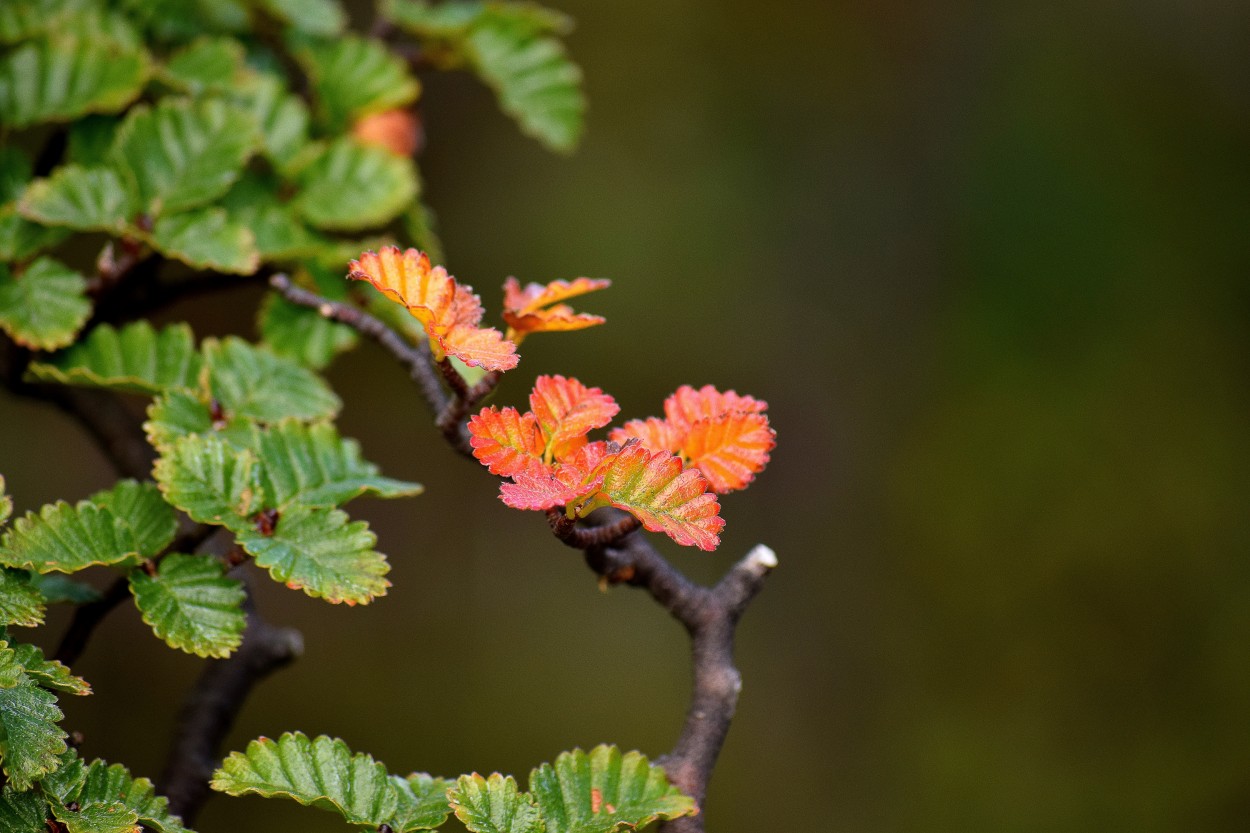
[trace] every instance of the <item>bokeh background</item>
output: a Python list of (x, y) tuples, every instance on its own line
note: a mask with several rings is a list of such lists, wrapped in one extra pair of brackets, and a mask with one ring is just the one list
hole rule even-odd
[[(580, 23), (570, 48), (585, 70), (591, 109), (588, 141), (572, 159), (553, 157), (518, 134), (477, 81), (459, 74), (426, 78), (424, 174), (453, 270), (497, 309), (501, 280), (611, 276), (614, 288), (584, 305), (609, 317), (606, 328), (528, 340), (497, 401), (520, 403), (534, 374), (562, 371), (615, 393), (626, 417), (648, 416), (677, 385), (711, 383), (768, 399), (780, 442), (771, 465), (749, 490), (723, 500), (728, 527), (716, 555), (665, 548), (682, 568), (710, 582), (757, 541), (772, 545), (782, 562), (740, 628), (741, 705), (707, 801), (710, 831), (1240, 831), (1250, 828), (1250, 451), (1247, 336), (1250, 197), (1250, 11), (1225, 0), (982, 4), (709, 0), (558, 1)], [(689, 690), (685, 634), (638, 591), (601, 592), (576, 555), (553, 541), (540, 517), (503, 508), (491, 477), (443, 448), (403, 375), (369, 345), (337, 362), (329, 376), (347, 404), (340, 423), (388, 473), (425, 482), (428, 494), (410, 501), (354, 504), (394, 563), (392, 594), (366, 609), (334, 608), (272, 585), (260, 598), (268, 618), (303, 629), (306, 657), (259, 688), (239, 722), (232, 747), (289, 729), (338, 735), (401, 770), (526, 772), (563, 749), (607, 740), (658, 755), (673, 743)], [(128, 609), (114, 614), (79, 667), (98, 692), (69, 711), (90, 751), (156, 774), (179, 701), (200, 663), (161, 647)], [(56, 412), (0, 396), (0, 464), (20, 510), (105, 487), (112, 475), (90, 443)], [(285, 802), (217, 800), (199, 822), (201, 831), (342, 830), (332, 818)], [(251, 332), (252, 290), (172, 309), (200, 332)]]

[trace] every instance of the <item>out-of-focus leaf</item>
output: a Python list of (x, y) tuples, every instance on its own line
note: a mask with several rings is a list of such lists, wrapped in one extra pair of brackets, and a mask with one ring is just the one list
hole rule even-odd
[(4, 773), (8, 776), (8, 785), (18, 790), (28, 790), (36, 780), (58, 768), (60, 761), (59, 757), (66, 749), (66, 734), (57, 724), (64, 716), (56, 704), (56, 697), (27, 678), (16, 686), (0, 689), (0, 756)]
[(254, 235), (257, 249), (264, 260), (281, 260), (306, 256), (316, 251), (323, 242), (300, 221), (292, 209), (280, 201), (277, 191), (282, 185), (275, 179), (265, 179), (257, 175), (245, 174), (224, 198), (221, 203), (234, 223), (248, 228)]
[(352, 35), (347, 35), (325, 40), (299, 39), (292, 52), (309, 77), (320, 119), (331, 132), (342, 132), (361, 116), (377, 113), (410, 104), (416, 100), (420, 90), (417, 80), (410, 74), (404, 61), (379, 40)]
[(451, 812), (447, 792), (454, 782), (422, 773), (415, 773), (406, 777), (394, 775), (389, 777), (396, 791), (398, 805), (393, 818), (387, 823), (397, 833), (438, 828), (446, 821)]
[(547, 833), (610, 833), (617, 830), (640, 828), (653, 821), (670, 819), (696, 814), (698, 810), (693, 800), (670, 785), (663, 769), (650, 764), (645, 756), (635, 750), (622, 755), (618, 747), (602, 745), (587, 753), (579, 749), (559, 755), (553, 764), (543, 764), (531, 773), (529, 786), (545, 821)]
[(81, 501), (75, 505), (61, 501), (44, 506), (37, 515), (32, 512), (14, 521), (0, 541), (0, 563), (10, 567), (33, 570), (41, 573), (52, 572), (71, 573), (91, 566), (117, 564), (140, 555), (139, 546), (129, 525), (108, 510), (88, 501)]
[(245, 3), (240, 0), (113, 0), (122, 7), (128, 16), (141, 24), (155, 40), (166, 42), (187, 42), (207, 34), (241, 34), (251, 29), (250, 15)]
[(718, 534), (725, 524), (719, 514), (719, 504), (706, 479), (696, 469), (684, 469), (681, 458), (665, 451), (651, 452), (639, 445), (630, 445), (621, 451), (606, 470), (601, 490), (613, 506), (626, 510), (639, 519), (648, 530), (667, 534), (679, 544), (696, 546), (706, 551), (714, 550), (719, 544)]
[(340, 138), (329, 143), (295, 175), (301, 189), (291, 204), (314, 227), (327, 230), (354, 231), (377, 227), (392, 220), (412, 202), (418, 190), (415, 168), (410, 159), (398, 157), (379, 147), (362, 145), (349, 138)]
[(7, 522), (12, 512), (12, 498), (5, 493), (5, 478), (0, 474), (0, 527), (4, 526)]
[(266, 73), (258, 73), (248, 79), (235, 90), (232, 99), (252, 114), (261, 131), (263, 152), (278, 170), (282, 171), (308, 142), (308, 127), (310, 118), (307, 106), (302, 99), (288, 91), (283, 81), (277, 77)]
[(306, 420), (329, 418), (338, 412), (341, 402), (318, 375), (294, 362), (236, 337), (228, 337), (223, 340), (206, 339), (202, 347), (208, 369), (209, 390), (229, 417), (243, 417), (266, 422), (274, 422), (289, 417)]
[(557, 280), (545, 285), (530, 282), (523, 290), (516, 278), (510, 277), (505, 282), (503, 318), (515, 334), (520, 335), (536, 332), (577, 330), (604, 323), (605, 319), (601, 316), (574, 312), (563, 300), (610, 286), (610, 281), (605, 279), (578, 278), (571, 282)]
[(384, 766), (365, 753), (354, 754), (342, 740), (325, 736), (310, 739), (302, 733), (285, 733), (277, 740), (262, 738), (250, 742), (245, 751), (231, 753), (214, 774), (211, 783), (213, 789), (237, 796), (250, 794), (293, 799), (301, 804), (339, 813), (351, 824), (377, 826), (390, 821), (399, 805), (395, 789)]
[(161, 77), (170, 84), (192, 94), (198, 94), (208, 91), (228, 91), (235, 88), (246, 71), (244, 46), (238, 41), (228, 37), (202, 37), (172, 55), (160, 72)]
[(73, 674), (68, 667), (59, 661), (46, 659), (41, 649), (33, 645), (18, 643), (9, 643), (17, 659), (31, 679), (44, 688), (80, 696), (92, 694), (91, 686), (83, 679)]
[(532, 796), (519, 790), (513, 777), (494, 773), (488, 779), (474, 773), (460, 777), (448, 795), (456, 816), (472, 833), (543, 833), (545, 826)]
[(30, 583), (48, 603), (57, 603), (66, 602), (74, 604), (82, 604), (98, 600), (101, 596), (100, 592), (90, 585), (74, 580), (65, 575), (32, 573), (30, 577)]
[(160, 553), (173, 539), (177, 530), (177, 518), (171, 506), (164, 501), (158, 488), (151, 482), (140, 482), (133, 480), (122, 480), (110, 489), (99, 492), (89, 497), (89, 501), (108, 510), (131, 528), (140, 556), (152, 557)]
[(189, 435), (171, 442), (154, 465), (153, 474), (166, 500), (199, 522), (223, 525), (237, 533), (252, 528), (251, 516), (262, 504), (257, 460), (250, 451), (235, 449), (217, 436)]
[(356, 331), (346, 325), (326, 319), (316, 311), (289, 303), (278, 294), (270, 294), (261, 306), (259, 326), (264, 343), (277, 355), (289, 358), (315, 370), (321, 370), (330, 364), (337, 355), (355, 346), (358, 341)]
[(254, 119), (246, 110), (218, 99), (206, 98), (201, 100), (164, 99), (153, 108), (141, 105), (130, 112), (118, 132), (113, 151), (116, 166), (134, 176), (141, 209), (150, 214), (172, 214), (203, 205), (225, 194), (240, 175), (247, 160), (260, 146), (260, 134)]
[(520, 414), (515, 408), (490, 406), (471, 418), (467, 425), (474, 456), (494, 474), (502, 476), (511, 476), (531, 469), (538, 463), (541, 467), (545, 441), (537, 419), (532, 413)]
[(255, 559), (257, 565), (268, 569), (273, 578), (293, 589), (302, 589), (307, 595), (334, 603), (366, 604), (385, 593), (390, 584), (384, 577), (390, 568), (384, 556), (373, 549), (376, 539), (363, 522), (351, 523), (343, 511), (320, 508), (315, 509), (294, 505), (282, 513), (270, 536), (256, 529), (240, 531), (238, 541)]
[(242, 605), (246, 594), (240, 581), (225, 576), (224, 564), (210, 556), (171, 554), (160, 560), (156, 575), (150, 575), (139, 569), (130, 573), (130, 587), (143, 619), (159, 637), (172, 647), (203, 657), (226, 657), (240, 645), (246, 621)]
[(32, 362), (28, 371), (31, 379), (146, 394), (158, 394), (167, 390), (195, 390), (202, 364), (190, 327), (184, 323), (170, 325), (157, 332), (146, 319), (118, 328), (108, 324), (100, 324), (83, 340), (47, 361)]
[(386, 296), (404, 306), (424, 327), (436, 359), (450, 354), (471, 365), (491, 370), (509, 370), (516, 366), (515, 345), (494, 329), (479, 327), (483, 313), (479, 299), (468, 286), (460, 285), (440, 266), (432, 266), (426, 254), (410, 248), (402, 252), (396, 247), (388, 245), (376, 253), (367, 251), (349, 264), (348, 278), (367, 281)]
[(426, 252), (432, 262), (441, 263), (446, 262), (443, 246), (438, 231), (438, 222), (435, 211), (419, 198), (401, 217), (404, 229), (411, 243), (420, 250)]
[(152, 246), (163, 253), (198, 269), (206, 269), (235, 274), (251, 274), (260, 266), (260, 256), (252, 230), (233, 220), (221, 207), (207, 207), (158, 218), (149, 237)]
[(0, 624), (27, 627), (36, 627), (43, 623), (45, 614), (44, 597), (33, 584), (25, 571), (0, 568)]
[(339, 0), (251, 0), (276, 17), (298, 31), (312, 35), (336, 35), (342, 32), (347, 22), (347, 16)]
[(18, 202), (18, 211), (26, 218), (46, 225), (66, 227), (82, 231), (104, 231), (119, 235), (128, 230), (130, 221), (138, 212), (138, 201), (130, 186), (112, 168), (66, 165), (57, 169), (51, 177), (34, 181)]
[(310, 425), (288, 419), (255, 431), (254, 450), (262, 465), (261, 477), (267, 506), (282, 509), (293, 503), (305, 506), (337, 506), (369, 492), (381, 498), (412, 496), (422, 492), (421, 485), (380, 476), (376, 466), (361, 459), (359, 446), (354, 440), (341, 438), (332, 424), (323, 422)]
[(90, 314), (91, 306), (85, 295), (86, 282), (80, 275), (52, 258), (42, 256), (19, 273), (0, 263), (0, 327), (20, 344), (40, 350), (56, 349), (70, 343)]
[(529, 399), (531, 407), (545, 439), (543, 455), (547, 462), (564, 459), (586, 443), (585, 436), (589, 431), (607, 425), (620, 409), (614, 399), (599, 388), (589, 388), (577, 380), (558, 375), (553, 376), (543, 375), (537, 378)]
[(87, 167), (105, 166), (109, 160), (109, 152), (115, 139), (117, 130), (122, 121), (121, 117), (114, 115), (92, 115), (74, 121), (69, 127), (66, 161)]
[(130, 103), (142, 90), (150, 70), (147, 54), (138, 49), (125, 47), (109, 39), (61, 36), (33, 41), (20, 46), (0, 59), (0, 121), (10, 127), (22, 127), (46, 121), (69, 121), (88, 113), (115, 112)]
[(62, 21), (66, 15), (73, 14), (90, 5), (89, 0), (6, 0), (0, 7), (0, 43), (15, 43), (28, 40), (37, 35), (47, 32)]
[(44, 250), (54, 247), (63, 241), (70, 233), (68, 229), (44, 226), (30, 221), (20, 216), (14, 203), (0, 207), (0, 261), (17, 262), (24, 261)]

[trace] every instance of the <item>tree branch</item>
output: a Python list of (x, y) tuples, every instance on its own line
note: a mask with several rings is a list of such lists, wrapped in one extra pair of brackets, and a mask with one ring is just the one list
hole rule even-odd
[(247, 628), (240, 648), (227, 659), (210, 661), (185, 700), (164, 770), (158, 781), (157, 791), (169, 798), (171, 811), (180, 816), (186, 825), (192, 825), (205, 800), (211, 795), (209, 779), (220, 761), (220, 749), (252, 689), (266, 677), (296, 659), (303, 651), (302, 637), (297, 630), (269, 625), (256, 613), (249, 596)]

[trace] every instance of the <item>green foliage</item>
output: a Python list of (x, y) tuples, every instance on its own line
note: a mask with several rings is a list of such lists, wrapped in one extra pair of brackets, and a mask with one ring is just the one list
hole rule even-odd
[(33, 627), (43, 624), (45, 611), (45, 598), (33, 584), (28, 574), (24, 571), (5, 568), (0, 570), (0, 624)]
[(206, 339), (202, 347), (207, 367), (209, 392), (227, 414), (266, 422), (280, 420), (286, 417), (309, 420), (333, 417), (341, 406), (340, 400), (316, 374), (293, 361), (278, 356), (266, 349), (256, 347), (234, 336), (223, 340)]
[(71, 752), (58, 771), (42, 781), (41, 786), (57, 818), (69, 826), (71, 820), (87, 833), (100, 833), (113, 828), (96, 826), (102, 824), (111, 825), (129, 818), (129, 830), (140, 824), (159, 833), (185, 833), (186, 829), (178, 818), (169, 812), (167, 799), (156, 795), (152, 783), (146, 778), (134, 778), (124, 766), (97, 759), (86, 765)]
[(33, 362), (28, 369), (29, 376), (37, 380), (147, 394), (158, 394), (167, 390), (192, 390), (197, 387), (202, 360), (196, 349), (191, 328), (185, 324), (175, 324), (158, 331), (147, 321), (139, 321), (118, 329), (106, 323), (94, 328), (86, 338), (50, 360)]
[(172, 55), (159, 72), (161, 78), (170, 85), (192, 94), (227, 91), (237, 86), (245, 74), (245, 50), (242, 43), (232, 38), (224, 37), (202, 37)]
[(339, 131), (350, 127), (352, 122), (362, 116), (411, 104), (418, 96), (420, 88), (415, 78), (410, 75), (402, 58), (392, 52), (379, 40), (350, 35), (327, 40), (299, 39), (293, 53), (307, 73), (311, 82), (320, 121), (330, 130)]
[(159, 491), (153, 483), (122, 480), (111, 489), (97, 493), (89, 498), (90, 502), (108, 510), (129, 528), (139, 555), (146, 557), (155, 556), (171, 543), (177, 530), (177, 520), (173, 509), (163, 500)]
[(53, 694), (36, 685), (35, 681), (23, 672), (17, 676), (17, 683), (0, 688), (0, 763), (9, 785), (18, 790), (28, 789), (34, 781), (59, 767), (59, 757), (66, 749), (66, 733), (56, 724), (64, 717)]
[(480, 2), (456, 0), (434, 6), (420, 0), (394, 0), (389, 5), (391, 17), (399, 25), (423, 37), (445, 50), (447, 62), (465, 61), (497, 94), (501, 108), (516, 120), (523, 131), (553, 150), (569, 152), (576, 148), (583, 131), (586, 103), (581, 88), (581, 73), (555, 35), (567, 33), (572, 24), (567, 17), (534, 4), (517, 2)]
[(418, 186), (415, 168), (410, 159), (398, 157), (381, 148), (363, 145), (350, 138), (341, 138), (327, 144), (295, 175), (301, 189), (292, 202), (296, 211), (315, 228), (334, 231), (358, 231), (380, 226), (397, 217), (417, 196)]
[(145, 53), (107, 39), (65, 36), (56, 36), (33, 41), (18, 47), (0, 59), (0, 121), (11, 127), (22, 127), (48, 121), (67, 121), (86, 114), (115, 112), (130, 103), (141, 91), (151, 69)]
[(41, 649), (36, 646), (22, 643), (10, 643), (9, 647), (13, 650), (15, 658), (32, 681), (47, 689), (75, 695), (84, 696), (91, 693), (91, 687), (84, 679), (73, 674), (68, 667), (59, 661), (46, 659)]
[(242, 224), (233, 220), (223, 208), (209, 207), (157, 219), (148, 238), (153, 247), (164, 254), (196, 268), (236, 274), (250, 274), (260, 266), (260, 257), (253, 232)]
[(473, 833), (544, 833), (545, 825), (532, 796), (519, 791), (514, 777), (494, 773), (487, 779), (476, 773), (460, 777), (449, 793), (450, 802), (457, 818)]
[(43, 572), (73, 573), (91, 566), (123, 563), (140, 555), (139, 543), (130, 524), (107, 509), (90, 501), (81, 501), (76, 505), (60, 501), (46, 506), (37, 514), (32, 512), (16, 520), (0, 540), (0, 565)]
[(252, 452), (237, 450), (218, 437), (191, 434), (173, 441), (154, 465), (153, 474), (166, 500), (198, 522), (221, 525), (237, 532), (249, 529), (252, 524), (250, 517), (261, 505), (258, 463)]
[(391, 775), (390, 780), (395, 789), (398, 803), (395, 815), (389, 824), (396, 833), (406, 833), (410, 831), (432, 829), (439, 827), (446, 821), (450, 813), (448, 792), (453, 782), (440, 778), (436, 778), (424, 773), (415, 773), (408, 776)]
[(51, 177), (34, 181), (18, 203), (18, 209), (24, 217), (45, 225), (62, 226), (81, 231), (104, 231), (119, 234), (127, 229), (129, 220), (137, 210), (137, 199), (120, 175), (110, 168), (67, 165), (57, 169)]
[(0, 327), (16, 342), (35, 349), (52, 350), (69, 344), (90, 315), (91, 305), (85, 295), (86, 283), (82, 276), (58, 261), (48, 257), (42, 257), (22, 269), (12, 269), (0, 263)]
[(307, 367), (318, 370), (328, 366), (338, 354), (354, 347), (358, 341), (355, 331), (346, 325), (328, 320), (313, 310), (293, 305), (276, 294), (270, 294), (261, 307), (259, 327), (264, 343), (277, 355), (292, 359)]
[(390, 584), (384, 577), (390, 568), (384, 556), (373, 549), (376, 539), (363, 522), (349, 522), (347, 514), (335, 509), (310, 508), (296, 505), (281, 513), (275, 528), (268, 534), (260, 529), (238, 530), (238, 542), (253, 556), (258, 566), (268, 569), (273, 578), (293, 589), (301, 589), (310, 596), (324, 599), (332, 603), (366, 604), (385, 593)]
[(246, 594), (240, 581), (226, 577), (223, 563), (209, 556), (171, 554), (161, 560), (154, 574), (150, 575), (141, 570), (131, 571), (130, 588), (144, 620), (160, 638), (172, 647), (204, 657), (225, 657), (240, 645), (245, 624), (245, 616), (242, 605)]

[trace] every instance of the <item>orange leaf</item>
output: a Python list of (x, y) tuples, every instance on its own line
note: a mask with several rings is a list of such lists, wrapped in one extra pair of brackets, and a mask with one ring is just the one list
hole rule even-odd
[(436, 358), (441, 359), (447, 354), (456, 356), (467, 364), (491, 370), (509, 370), (516, 366), (515, 344), (504, 339), (497, 330), (479, 327), (483, 311), (478, 299), (467, 286), (459, 286), (442, 266), (432, 266), (427, 256), (412, 247), (402, 252), (397, 247), (387, 246), (376, 253), (366, 252), (350, 263), (348, 278), (367, 281), (389, 298), (401, 304), (424, 325)]
[(630, 444), (614, 456), (604, 459), (607, 464), (601, 491), (612, 505), (630, 512), (650, 531), (664, 532), (679, 544), (696, 546), (709, 552), (719, 545), (718, 535), (725, 523), (719, 515), (719, 504), (715, 494), (708, 492), (708, 482), (696, 468), (684, 469), (681, 459), (667, 451), (650, 452), (639, 444)]
[(545, 468), (542, 464), (544, 440), (536, 418), (530, 412), (522, 415), (509, 406), (500, 410), (492, 406), (473, 416), (467, 426), (471, 436), (470, 441), (474, 456), (490, 469), (492, 473), (503, 476), (511, 476), (530, 469), (536, 464), (540, 470)]
[(665, 420), (654, 417), (650, 417), (645, 420), (632, 420), (610, 432), (610, 439), (622, 445), (632, 438), (638, 439), (643, 446), (653, 451), (666, 450), (674, 453), (681, 449), (682, 435)]
[(605, 319), (596, 315), (575, 313), (572, 308), (559, 302), (566, 299), (610, 286), (610, 281), (605, 279), (578, 278), (571, 282), (557, 280), (545, 285), (530, 282), (523, 290), (515, 277), (509, 277), (504, 284), (505, 293), (503, 318), (509, 326), (514, 337), (521, 337), (532, 332), (577, 330), (604, 323)]
[(529, 399), (532, 411), (547, 438), (543, 459), (563, 460), (586, 444), (585, 435), (590, 431), (608, 424), (619, 411), (619, 407), (613, 398), (598, 388), (589, 388), (575, 379), (567, 379), (561, 375), (549, 376), (544, 375), (537, 378)]
[(681, 454), (703, 473), (714, 491), (722, 494), (746, 487), (770, 460), (769, 451), (775, 447), (775, 433), (769, 425), (767, 417), (759, 413), (731, 413), (716, 419), (700, 420), (691, 426), (680, 448)]
[(398, 156), (412, 156), (418, 149), (422, 140), (421, 125), (414, 112), (401, 107), (363, 116), (352, 127), (352, 135), (364, 144), (376, 145), (385, 149)]
[(760, 413), (767, 409), (767, 403), (749, 396), (741, 396), (732, 390), (724, 393), (719, 392), (711, 385), (706, 385), (698, 391), (689, 386), (682, 386), (672, 395), (666, 399), (664, 406), (666, 417), (671, 426), (683, 433), (698, 420), (718, 418), (733, 413)]

